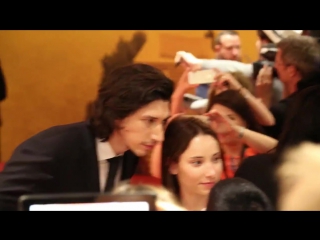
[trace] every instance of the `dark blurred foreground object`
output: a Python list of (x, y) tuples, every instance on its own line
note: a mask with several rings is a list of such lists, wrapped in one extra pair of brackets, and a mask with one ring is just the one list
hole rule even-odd
[(2, 101), (6, 98), (7, 94), (6, 89), (5, 77), (1, 66), (1, 61), (0, 64), (0, 101)]
[[(147, 39), (146, 34), (143, 32), (136, 32), (130, 41), (124, 41), (121, 37), (119, 40), (117, 44), (116, 50), (111, 54), (106, 54), (102, 60), (103, 71), (103, 75), (101, 81), (101, 83), (108, 80), (108, 77), (111, 72), (117, 68), (132, 64), (134, 63), (134, 59), (142, 48), (145, 43)], [(86, 117), (91, 110), (91, 102), (87, 105), (86, 115)]]
[[(1, 62), (0, 63), (0, 102), (4, 100), (7, 96), (6, 85), (5, 77), (2, 69)], [(0, 112), (0, 127), (2, 126), (2, 122), (1, 109)], [(1, 162), (1, 158), (0, 156), (0, 160)]]
[(252, 183), (244, 179), (236, 177), (219, 181), (212, 189), (210, 193), (207, 207), (207, 211), (272, 211), (273, 208), (266, 194), (257, 187)]
[(276, 70), (274, 67), (275, 57), (277, 52), (277, 48), (276, 44), (272, 43), (268, 43), (268, 44), (263, 45), (260, 50), (260, 60), (253, 63), (253, 78), (256, 79), (259, 73), (259, 72), (264, 65), (268, 65), (272, 67), (273, 67), (273, 78), (278, 78), (278, 75)]
[(308, 35), (317, 39), (318, 43), (320, 43), (320, 30), (305, 30), (307, 31), (307, 35)]

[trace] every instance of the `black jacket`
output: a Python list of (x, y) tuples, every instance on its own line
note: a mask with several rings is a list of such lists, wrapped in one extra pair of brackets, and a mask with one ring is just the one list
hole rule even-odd
[(273, 126), (264, 127), (265, 132), (267, 135), (272, 137), (276, 139), (279, 139), (280, 134), (282, 131), (285, 120), (291, 105), (293, 101), (299, 92), (308, 87), (309, 87), (320, 84), (320, 69), (319, 71), (314, 73), (313, 75), (308, 78), (300, 80), (297, 85), (297, 91), (273, 106), (270, 109), (275, 119), (275, 125)]
[[(100, 192), (99, 185), (99, 169), (96, 151), (95, 137), (86, 121), (72, 124), (53, 127), (41, 132), (27, 140), (16, 148), (11, 158), (6, 164), (4, 169), (0, 174), (0, 210), (17, 210), (17, 201), (20, 196), (27, 194), (54, 193), (77, 193)], [(130, 179), (135, 172), (138, 162), (138, 157), (128, 150), (124, 155), (121, 180)]]

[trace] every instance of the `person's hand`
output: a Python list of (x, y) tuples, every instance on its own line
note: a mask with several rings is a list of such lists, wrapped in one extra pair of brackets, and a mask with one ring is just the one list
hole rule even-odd
[(209, 118), (209, 121), (211, 126), (217, 134), (230, 134), (234, 132), (235, 132), (235, 126), (233, 122), (226, 116), (223, 115), (219, 112), (215, 110), (212, 110), (207, 113), (203, 114)]
[(199, 86), (199, 84), (190, 84), (188, 80), (188, 75), (191, 70), (189, 69), (191, 68), (186, 68), (182, 75), (181, 76), (177, 84), (177, 89), (178, 89), (183, 92), (187, 92), (189, 89), (193, 89)]
[(255, 89), (255, 93), (256, 97), (261, 98), (266, 105), (269, 106), (271, 103), (272, 92), (273, 74), (273, 69), (271, 66), (265, 65), (259, 72), (259, 73), (256, 80)]
[(215, 70), (217, 73), (214, 84), (215, 88), (220, 92), (225, 91), (229, 89), (234, 90), (240, 90), (242, 87), (240, 83), (229, 73), (222, 73), (216, 70)]
[(202, 70), (201, 69), (201, 60), (197, 58), (192, 54), (188, 52), (182, 51), (178, 51), (176, 54), (175, 59), (175, 63), (179, 63), (180, 61), (180, 65), (184, 67), (184, 68), (188, 68), (192, 71)]

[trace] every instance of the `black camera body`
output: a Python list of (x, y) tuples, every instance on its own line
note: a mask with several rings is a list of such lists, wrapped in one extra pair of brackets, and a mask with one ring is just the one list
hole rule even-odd
[(278, 74), (275, 68), (274, 69), (274, 64), (277, 51), (277, 48), (275, 44), (271, 43), (270, 43), (262, 46), (260, 52), (260, 60), (253, 63), (253, 79), (256, 79), (258, 75), (260, 70), (262, 69), (264, 65), (268, 65), (272, 67), (273, 67), (273, 76), (274, 78), (278, 78)]

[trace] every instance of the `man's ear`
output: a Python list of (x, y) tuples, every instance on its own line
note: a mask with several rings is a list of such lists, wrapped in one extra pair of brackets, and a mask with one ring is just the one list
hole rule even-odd
[(287, 68), (290, 77), (294, 77), (298, 72), (296, 68), (297, 67), (295, 67), (291, 65), (292, 66), (288, 66), (288, 70)]
[(219, 52), (221, 48), (221, 45), (219, 44), (217, 45), (215, 45), (214, 48), (215, 52)]
[(179, 174), (178, 173), (178, 164), (176, 163), (171, 163), (170, 167), (169, 165), (169, 170), (170, 174), (175, 175)]

